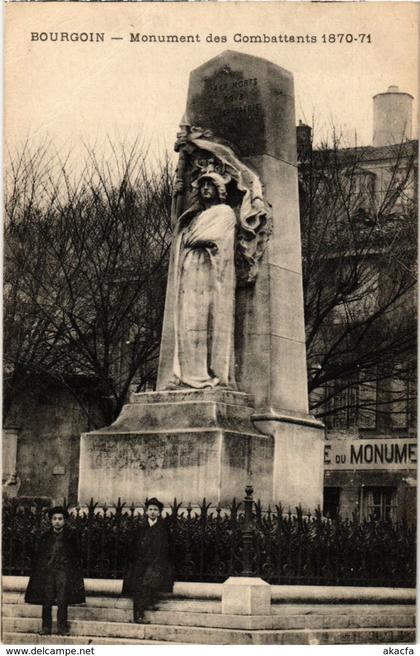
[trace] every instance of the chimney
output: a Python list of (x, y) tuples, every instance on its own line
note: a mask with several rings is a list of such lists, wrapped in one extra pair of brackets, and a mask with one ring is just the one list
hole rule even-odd
[(373, 126), (373, 147), (379, 147), (399, 143), (407, 139), (411, 139), (412, 133), (412, 105), (413, 97), (409, 94), (404, 92), (400, 92), (398, 86), (390, 86), (386, 92), (377, 94), (373, 98), (374, 111)]
[(298, 161), (301, 162), (305, 160), (309, 155), (311, 151), (312, 147), (312, 131), (311, 127), (303, 123), (302, 120), (299, 120), (299, 124), (296, 128), (297, 142), (297, 153)]

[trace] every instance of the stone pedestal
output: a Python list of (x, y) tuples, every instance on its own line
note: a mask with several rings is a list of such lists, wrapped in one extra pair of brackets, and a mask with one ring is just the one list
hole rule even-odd
[(324, 428), (321, 422), (307, 416), (300, 417), (295, 416), (277, 415), (273, 414), (254, 414), (253, 423), (263, 434), (272, 435), (274, 439), (273, 474), (273, 482), (272, 495), (274, 502), (281, 503), (286, 512), (289, 508), (293, 511), (297, 506), (301, 505), (304, 512), (313, 512), (318, 506), (322, 507), (323, 499), (323, 486)]
[[(190, 124), (212, 130), (215, 136), (232, 144), (238, 154), (249, 167), (257, 172), (264, 186), (264, 194), (272, 209), (272, 229), (255, 284), (236, 289), (235, 350), (235, 374), (239, 389), (253, 396), (255, 404), (254, 427), (274, 440), (273, 477), (259, 481), (255, 486), (255, 496), (262, 495), (261, 486), (274, 502), (293, 508), (299, 504), (311, 511), (323, 502), (323, 424), (310, 416), (308, 406), (306, 353), (304, 320), (297, 166), (296, 131), (293, 76), (290, 72), (263, 59), (227, 50), (191, 72), (185, 118)], [(171, 377), (174, 326), (171, 320), (171, 299), (168, 291), (161, 349), (158, 386), (165, 387)]]
[[(239, 392), (216, 390), (167, 392), (174, 375), (175, 333), (174, 308), (175, 301), (174, 268), (176, 260), (172, 252), (168, 280), (157, 383), (158, 393), (137, 395), (111, 427), (83, 435), (81, 443), (79, 500), (115, 501), (117, 497), (137, 502), (155, 494), (168, 504), (176, 496), (178, 500), (200, 502), (204, 497), (213, 502), (227, 503), (235, 496), (242, 499), (245, 484), (254, 484), (255, 496), (265, 503), (282, 503), (285, 508), (300, 505), (310, 511), (322, 504), (323, 474), (322, 452), (323, 426), (309, 415), (308, 404), (296, 150), (296, 133), (293, 77), (291, 73), (263, 59), (227, 50), (191, 72), (184, 125), (213, 131), (214, 143), (228, 142), (232, 152), (261, 180), (265, 200), (271, 208), (272, 231), (259, 265), (256, 281), (235, 289), (234, 370)], [(179, 221), (191, 181), (183, 168), (180, 179), (182, 189), (180, 211), (174, 215), (174, 222)], [(185, 154), (179, 160), (188, 166)]]
[(230, 504), (233, 498), (242, 499), (246, 483), (252, 482), (263, 503), (270, 503), (274, 444), (273, 438), (261, 434), (253, 427), (250, 417), (254, 411), (252, 400), (247, 394), (218, 389), (208, 390), (166, 391), (133, 395), (132, 402), (124, 406), (122, 413), (112, 426), (82, 435), (81, 444), (79, 486), (79, 503), (87, 503), (91, 498), (102, 503), (114, 503), (119, 497), (129, 503), (141, 503), (146, 497), (156, 496), (167, 505), (174, 500), (199, 504), (205, 496), (212, 503)]
[(11, 427), (3, 429), (2, 434), (2, 476), (4, 481), (14, 474), (16, 474), (17, 464), (17, 452), (19, 428)]
[[(212, 130), (215, 136), (230, 143), (243, 161), (259, 175), (264, 187), (264, 195), (271, 207), (272, 229), (255, 284), (236, 289), (235, 354), (235, 376), (239, 389), (253, 396), (258, 411), (308, 416), (308, 406), (305, 331), (304, 323), (297, 165), (296, 131), (293, 75), (288, 71), (264, 59), (228, 50), (208, 61), (191, 72), (185, 119), (192, 125)], [(174, 347), (173, 288), (169, 280), (165, 308), (157, 388), (164, 389), (171, 379)]]
[(223, 583), (222, 590), (222, 613), (234, 615), (262, 615), (266, 616), (271, 614), (271, 586), (260, 578), (246, 577), (230, 577)]

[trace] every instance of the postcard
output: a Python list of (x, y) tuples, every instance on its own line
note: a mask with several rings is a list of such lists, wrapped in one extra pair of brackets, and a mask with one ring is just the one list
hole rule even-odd
[(403, 645), (409, 654), (415, 641), (416, 511), (416, 290), (418, 159), (418, 5), (407, 2), (339, 3), (251, 2), (8, 2), (5, 7), (3, 414), (3, 643), (7, 645), (176, 645)]

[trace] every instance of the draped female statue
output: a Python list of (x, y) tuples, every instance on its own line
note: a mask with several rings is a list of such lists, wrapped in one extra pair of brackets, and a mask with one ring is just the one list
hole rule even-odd
[[(173, 358), (172, 377), (165, 388), (174, 389), (181, 387), (201, 388), (222, 386), (235, 389), (234, 333), (235, 315), (235, 292), (239, 277), (243, 277), (244, 267), (248, 282), (252, 283), (255, 279), (259, 262), (268, 234), (267, 214), (258, 177), (238, 159), (229, 146), (209, 139), (209, 135), (193, 127), (179, 139), (180, 161), (173, 209), (174, 223), (171, 270), (169, 280), (173, 318)], [(243, 264), (240, 275), (237, 270), (239, 253)]]
[(209, 172), (200, 176), (196, 183), (201, 208), (197, 212), (188, 210), (179, 217), (175, 248), (175, 295), (175, 332), (174, 383), (179, 383), (196, 388), (222, 386), (234, 387), (233, 348), (235, 273), (234, 256), (236, 217), (232, 208), (224, 202), (226, 198), (226, 186), (222, 176), (214, 172)]

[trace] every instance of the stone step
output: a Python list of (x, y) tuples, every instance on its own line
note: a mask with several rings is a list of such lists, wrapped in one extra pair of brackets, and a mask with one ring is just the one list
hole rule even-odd
[(78, 633), (74, 631), (72, 635), (64, 637), (60, 636), (40, 636), (35, 633), (13, 632), (6, 629), (3, 634), (3, 643), (10, 644), (120, 644), (246, 644), (272, 645), (277, 644), (287, 645), (346, 644), (406, 644), (415, 642), (415, 631), (411, 629), (398, 628), (392, 629), (362, 629), (342, 630), (338, 629), (306, 631), (227, 631), (218, 629), (198, 630), (191, 629), (187, 631), (182, 627), (174, 627), (169, 631), (165, 631), (165, 640), (158, 639), (156, 627), (147, 624), (143, 638), (112, 637)]
[[(415, 623), (415, 611), (413, 606), (382, 607), (361, 607), (349, 606), (325, 607), (297, 608), (283, 607), (283, 612), (265, 616), (242, 616), (200, 611), (196, 606), (194, 611), (186, 610), (173, 610), (164, 602), (157, 611), (146, 611), (146, 620), (152, 624), (205, 627), (251, 629), (359, 628), (374, 627), (390, 628), (395, 627), (413, 627)], [(132, 607), (122, 608), (99, 607), (90, 604), (85, 606), (70, 606), (69, 611), (69, 620), (104, 622), (108, 623), (117, 622), (130, 623), (132, 619)], [(41, 618), (41, 607), (28, 604), (7, 604), (3, 604), (3, 618), (20, 618), (37, 619)]]
[[(174, 598), (160, 600), (158, 605), (160, 609), (175, 611), (211, 613), (221, 613), (222, 606), (220, 601), (193, 599), (181, 599)], [(86, 599), (86, 606), (94, 608), (98, 608), (127, 611), (132, 612), (132, 600), (127, 598), (97, 597), (88, 596)], [(32, 605), (26, 604), (24, 600), (24, 595), (20, 593), (3, 593), (3, 605), (17, 606), (24, 605), (26, 608)]]
[[(173, 593), (165, 593), (164, 597), (168, 599), (203, 599), (221, 601), (222, 593), (222, 584), (218, 583), (203, 582), (189, 582), (175, 581)], [(84, 577), (85, 588), (87, 596), (103, 597), (117, 599), (121, 597), (123, 581), (120, 579), (94, 579)], [(2, 577), (3, 587), (3, 592), (11, 592), (24, 594), (28, 584), (29, 576), (10, 576), (6, 575)], [(319, 593), (317, 594), (322, 594), (322, 589), (318, 587)], [(413, 598), (416, 596), (413, 590)], [(275, 594), (275, 585), (273, 589)]]
[[(352, 615), (356, 615), (375, 612), (403, 614), (411, 612), (415, 613), (415, 602), (395, 603), (350, 603), (346, 602), (320, 603), (284, 602), (286, 603), (271, 603), (271, 614), (276, 615), (327, 614), (331, 613), (335, 615), (339, 612)], [(221, 601), (195, 598), (186, 598), (169, 595), (158, 602), (159, 610), (210, 613), (221, 613), (222, 607)], [(119, 609), (131, 612), (132, 608), (132, 600), (124, 597), (96, 596), (88, 595), (86, 601), (86, 607)], [(38, 608), (24, 602), (24, 592), (2, 592), (3, 606), (10, 605), (22, 605), (27, 608)], [(74, 607), (83, 609), (85, 605)]]
[[(272, 604), (316, 604), (412, 604), (416, 603), (416, 588), (394, 588), (372, 587), (306, 585), (271, 585)], [(203, 599), (221, 601), (223, 584), (217, 583), (181, 582), (177, 581), (174, 585), (173, 593), (164, 596), (168, 599)], [(119, 599), (121, 594), (122, 580), (114, 579), (96, 579), (84, 578), (87, 596), (103, 596), (109, 599)], [(27, 576), (6, 576), (2, 576), (3, 586), (3, 591), (25, 593), (29, 580)]]
[[(76, 620), (69, 623), (71, 636), (79, 636), (90, 637), (93, 645), (98, 637), (102, 639), (114, 638), (196, 644), (347, 644), (411, 642), (415, 640), (415, 629), (402, 627), (351, 628), (267, 630), (247, 630), (174, 625), (138, 624), (114, 622), (99, 622)], [(27, 618), (5, 618), (3, 627), (6, 634), (35, 634), (41, 629), (41, 619)]]
[[(125, 622), (109, 622), (82, 620), (69, 620), (70, 634), (75, 636), (84, 635), (92, 637), (116, 638), (145, 639), (145, 625)], [(41, 618), (4, 618), (3, 623), (4, 632), (17, 633), (31, 633), (35, 634), (39, 632), (41, 628)], [(163, 639), (158, 636), (155, 639)]]
[(105, 638), (95, 637), (94, 639), (90, 636), (61, 636), (55, 635), (47, 636), (30, 633), (22, 633), (4, 632), (2, 638), (2, 644), (16, 645), (17, 644), (39, 644), (44, 645), (51, 644), (60, 645), (64, 644), (85, 645), (119, 645), (142, 644), (165, 645), (179, 645), (183, 643), (179, 643), (164, 641), (127, 639), (119, 638)]
[(271, 604), (271, 613), (274, 615), (286, 615), (290, 614), (295, 615), (332, 615), (336, 617), (340, 615), (344, 615), (353, 616), (377, 614), (386, 615), (411, 615), (415, 618), (416, 608), (415, 604), (348, 604), (344, 603), (330, 604)]

